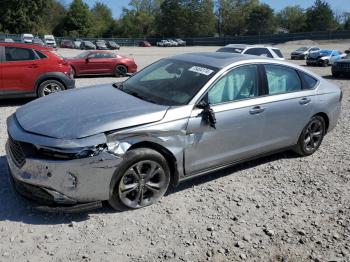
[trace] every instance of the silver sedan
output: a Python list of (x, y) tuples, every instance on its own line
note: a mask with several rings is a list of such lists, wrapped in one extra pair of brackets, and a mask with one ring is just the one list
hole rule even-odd
[(36, 100), (21, 107), (7, 120), (9, 139), (6, 147), (8, 164), (12, 179), (17, 190), (24, 195), (42, 201), (47, 206), (62, 204), (71, 210), (80, 210), (95, 207), (106, 199), (117, 210), (141, 208), (157, 202), (166, 192), (170, 184), (175, 185), (182, 181), (264, 155), (283, 150), (292, 149), (302, 156), (311, 155), (318, 149), (324, 136), (335, 127), (341, 110), (342, 93), (339, 88), (304, 68), (286, 62), (252, 56), (216, 52), (179, 55), (158, 61), (132, 76), (126, 82), (67, 91)]

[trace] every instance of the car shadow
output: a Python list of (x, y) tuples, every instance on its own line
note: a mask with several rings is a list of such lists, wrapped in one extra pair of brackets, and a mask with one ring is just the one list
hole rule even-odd
[(253, 168), (260, 165), (276, 161), (282, 159), (288, 159), (301, 157), (292, 151), (285, 151), (283, 152), (277, 153), (267, 156), (259, 158), (249, 161), (238, 164), (201, 176), (196, 177), (179, 184), (179, 185), (175, 187), (171, 187), (168, 191), (166, 195), (174, 194), (180, 191), (188, 189), (194, 186), (197, 186), (225, 176), (232, 175), (236, 172), (248, 169)]
[[(22, 197), (17, 193), (14, 190), (10, 181), (9, 173), (7, 167), (7, 161), (5, 156), (0, 156), (0, 198), (2, 203), (0, 206), (0, 221), (10, 221), (21, 222), (27, 224), (39, 224), (44, 225), (65, 224), (69, 224), (73, 221), (78, 222), (88, 220), (91, 214), (97, 214), (116, 213), (107, 203), (103, 203), (102, 208), (75, 214), (61, 213), (47, 213), (39, 211), (35, 209), (32, 202)], [(298, 157), (295, 153), (288, 151), (279, 153), (240, 164), (218, 171), (186, 181), (175, 187), (170, 187), (165, 196), (170, 195), (213, 180), (230, 175), (238, 171), (253, 168), (259, 165), (279, 160), (279, 159), (292, 158)]]
[(32, 101), (36, 99), (35, 97), (31, 98), (15, 98), (3, 99), (5, 98), (0, 99), (0, 107), (18, 106), (21, 106)]
[(346, 76), (340, 76), (336, 77), (332, 75), (327, 75), (322, 77), (326, 79), (337, 80), (348, 80), (350, 79), (350, 75)]

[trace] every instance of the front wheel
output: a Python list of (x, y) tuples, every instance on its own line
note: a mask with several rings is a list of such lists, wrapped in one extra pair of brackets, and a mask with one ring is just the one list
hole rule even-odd
[(41, 97), (42, 97), (65, 90), (65, 89), (64, 85), (60, 82), (56, 80), (47, 80), (43, 82), (42, 82), (39, 87), (38, 90), (38, 96)]
[(295, 148), (295, 152), (301, 155), (302, 156), (307, 156), (311, 155), (315, 152), (316, 152), (319, 147), (321, 144), (325, 134), (325, 121), (323, 117), (319, 116), (315, 116), (311, 118), (311, 119), (305, 127), (302, 132), (299, 138), (298, 143)]
[(161, 197), (166, 193), (170, 182), (170, 170), (166, 159), (159, 153), (151, 149), (143, 148), (139, 148), (127, 152), (121, 165), (117, 170), (111, 181), (110, 190), (110, 195), (109, 204), (115, 209), (119, 211), (142, 208), (158, 202)]

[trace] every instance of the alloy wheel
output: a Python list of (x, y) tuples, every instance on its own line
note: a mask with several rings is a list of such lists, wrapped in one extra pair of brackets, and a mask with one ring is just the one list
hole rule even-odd
[(48, 83), (43, 87), (43, 96), (46, 96), (51, 94), (54, 93), (58, 92), (63, 91), (62, 87), (56, 83), (52, 82)]
[(145, 161), (140, 161), (132, 165), (124, 174), (120, 180), (118, 188), (118, 193), (119, 197), (123, 204), (130, 208), (139, 208), (150, 205), (158, 201), (164, 194), (168, 186), (167, 177), (164, 170), (161, 165), (154, 161), (150, 160), (143, 160)]
[(306, 151), (311, 152), (316, 151), (317, 149), (320, 145), (321, 144), (324, 133), (324, 127), (322, 122), (318, 119), (315, 119), (309, 123), (304, 134), (304, 147)]

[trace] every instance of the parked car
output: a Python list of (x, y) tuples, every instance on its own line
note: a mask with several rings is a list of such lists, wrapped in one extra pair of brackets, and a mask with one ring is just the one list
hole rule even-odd
[(77, 38), (79, 39), (75, 39), (73, 42), (74, 44), (74, 48), (77, 49), (81, 49), (81, 44), (83, 41), (84, 40)]
[(33, 40), (33, 44), (44, 46), (45, 46), (45, 43), (42, 41), (43, 40), (38, 37), (35, 37)]
[(45, 45), (50, 47), (55, 48), (57, 47), (56, 41), (53, 35), (44, 35), (44, 39)]
[(10, 43), (14, 43), (15, 41), (13, 39), (9, 38), (5, 38), (2, 42)]
[(95, 43), (96, 49), (101, 50), (108, 50), (108, 48), (105, 40), (99, 40), (95, 41)]
[(304, 60), (310, 53), (320, 51), (320, 48), (312, 46), (304, 46), (306, 47), (301, 47), (291, 53), (291, 58), (292, 60), (296, 59), (300, 59)]
[(342, 54), (342, 53), (336, 50), (319, 50), (321, 51), (311, 53), (307, 56), (306, 63), (309, 66), (313, 65), (320, 66), (325, 66), (332, 65), (334, 62), (339, 60), (346, 56), (346, 54)]
[(87, 51), (83, 52), (77, 56), (72, 58), (67, 58), (67, 60), (72, 67), (74, 76), (91, 75), (107, 75), (124, 76), (129, 73), (133, 73), (137, 71), (137, 66), (135, 62), (132, 58), (128, 58), (121, 55), (106, 51), (99, 51)]
[(285, 60), (281, 52), (278, 48), (274, 47), (258, 45), (248, 45), (234, 44), (230, 44), (218, 49), (217, 52), (226, 52), (233, 53), (246, 54), (265, 57), (271, 58), (279, 60)]
[(160, 40), (162, 41), (155, 43), (158, 45), (156, 46), (163, 47), (167, 47), (171, 46), (170, 42), (166, 40)]
[(85, 50), (95, 50), (96, 48), (96, 46), (90, 41), (82, 41), (80, 45), (80, 49)]
[(61, 48), (69, 48), (74, 49), (75, 47), (75, 45), (73, 41), (71, 40), (61, 40), (60, 45)]
[(175, 42), (176, 40), (179, 46), (186, 46), (186, 41), (185, 41), (181, 39), (175, 39)]
[(109, 49), (114, 50), (120, 50), (120, 47), (116, 42), (112, 41), (107, 41), (106, 44)]
[(0, 93), (1, 97), (20, 97), (37, 96), (39, 97), (67, 89), (74, 88), (74, 80), (71, 74), (71, 68), (67, 62), (52, 52), (52, 48), (32, 44), (8, 43), (0, 43), (0, 57), (4, 57), (0, 64)]
[(178, 46), (178, 43), (175, 41), (171, 39), (167, 39), (167, 40), (170, 44), (170, 46), (174, 47)]
[(151, 44), (147, 41), (140, 41), (139, 44), (140, 47), (151, 47)]
[(21, 37), (21, 42), (23, 43), (32, 44), (33, 42), (34, 36), (31, 34), (22, 34)]
[(332, 75), (335, 77), (346, 76), (350, 76), (350, 52), (346, 57), (333, 63), (332, 68)]
[(158, 201), (168, 189), (169, 184), (176, 185), (182, 181), (271, 153), (292, 148), (302, 156), (312, 155), (319, 148), (325, 135), (335, 127), (340, 114), (342, 94), (340, 88), (302, 67), (287, 62), (257, 57), (224, 53), (194, 53), (180, 55), (158, 61), (132, 76), (122, 83), (112, 85), (108, 84), (65, 92), (29, 103), (18, 109), (7, 121), (9, 138), (6, 148), (9, 170), (18, 191), (24, 194), (31, 192), (32, 197), (46, 200), (50, 203), (70, 205), (70, 209), (80, 210), (99, 206), (101, 201), (108, 200), (112, 207), (118, 210), (134, 209), (148, 206)]

